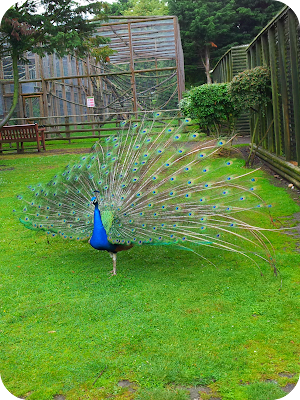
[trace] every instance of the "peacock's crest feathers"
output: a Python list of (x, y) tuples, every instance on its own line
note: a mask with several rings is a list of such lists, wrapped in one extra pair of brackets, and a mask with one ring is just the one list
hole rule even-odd
[[(241, 169), (243, 163), (229, 154), (224, 157), (216, 157), (226, 145), (226, 140), (208, 140), (197, 133), (186, 132), (187, 118), (178, 127), (177, 120), (166, 121), (160, 120), (161, 113), (155, 113), (153, 119), (149, 121), (145, 118), (141, 123), (123, 121), (118, 134), (99, 141), (92, 148), (90, 153), (81, 157), (76, 164), (71, 164), (44, 186), (29, 187), (33, 197), (27, 201), (20, 220), (27, 228), (44, 230), (52, 234), (59, 234), (65, 238), (84, 239), (91, 236), (93, 228), (93, 205), (90, 197), (96, 196), (104, 227), (111, 243), (131, 244), (171, 244), (186, 248), (192, 245), (201, 245), (243, 253), (243, 241), (253, 245), (253, 252), (263, 250), (268, 252), (270, 247), (261, 229), (251, 225), (248, 214), (265, 206), (263, 202), (256, 192), (258, 185), (252, 171)], [(18, 197), (24, 202), (23, 196)]]

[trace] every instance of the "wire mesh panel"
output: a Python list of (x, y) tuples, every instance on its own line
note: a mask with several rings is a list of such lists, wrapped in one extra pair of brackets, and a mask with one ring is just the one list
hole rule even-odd
[[(127, 117), (130, 113), (158, 109), (173, 109), (178, 108), (178, 103), (184, 90), (184, 75), (183, 54), (181, 46), (178, 21), (176, 17), (168, 16), (151, 18), (139, 17), (133, 18), (119, 17), (113, 17), (109, 22), (102, 25), (97, 34), (110, 39), (109, 47), (115, 51), (104, 63), (97, 62), (92, 56), (83, 59), (67, 56), (61, 59), (54, 55), (47, 55), (41, 59), (36, 54), (28, 53), (26, 57), (29, 63), (19, 65), (20, 89), (20, 100), (14, 115), (15, 122), (25, 123), (29, 117), (40, 124), (49, 125), (49, 131), (55, 131), (56, 125), (62, 122), (61, 117), (68, 117), (68, 123), (82, 123), (90, 119), (90, 115), (94, 115), (93, 121), (114, 119), (114, 115)], [(13, 79), (12, 62), (10, 56), (0, 60), (0, 117), (5, 116), (9, 111), (13, 94)], [(29, 96), (41, 96), (41, 102), (34, 100)], [(93, 98), (93, 105), (88, 108), (88, 98)]]
[(107, 100), (106, 107), (111, 110), (123, 111), (129, 108), (134, 111), (155, 109), (176, 108), (181, 97), (184, 87), (183, 55), (181, 45), (178, 24), (176, 17), (156, 17), (144, 19), (130, 19), (118, 17), (107, 24), (103, 24), (99, 31), (100, 35), (110, 39), (110, 48), (114, 50), (114, 54), (110, 56), (110, 61), (103, 66), (103, 72), (107, 74), (103, 79), (106, 85), (115, 84), (111, 99)]

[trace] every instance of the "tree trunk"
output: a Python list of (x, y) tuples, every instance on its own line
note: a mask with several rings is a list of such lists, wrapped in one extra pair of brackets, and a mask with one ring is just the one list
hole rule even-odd
[(205, 46), (205, 63), (204, 61), (205, 72), (207, 79), (207, 84), (211, 84), (212, 82), (210, 75), (210, 56), (209, 47), (207, 46)]
[(0, 122), (0, 128), (1, 128), (8, 122), (12, 115), (18, 103), (19, 95), (19, 81), (18, 64), (17, 66), (18, 58), (17, 53), (13, 51), (12, 56), (13, 73), (14, 79), (14, 86), (13, 101), (9, 112), (5, 118), (1, 121)]

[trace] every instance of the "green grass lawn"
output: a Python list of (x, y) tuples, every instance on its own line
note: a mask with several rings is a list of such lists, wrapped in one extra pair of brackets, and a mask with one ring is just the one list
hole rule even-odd
[[(19, 206), (15, 195), (25, 192), (26, 185), (47, 181), (70, 161), (78, 157), (71, 154), (25, 154), (0, 156), (0, 182), (1, 302), (0, 309), (1, 377), (8, 390), (17, 396), (33, 400), (48, 400), (61, 393), (67, 400), (129, 399), (150, 400), (189, 400), (189, 388), (202, 387), (201, 398), (219, 397), (225, 400), (273, 400), (287, 395), (282, 389), (287, 383), (296, 383), (299, 375), (299, 319), (300, 255), (296, 250), (296, 239), (284, 233), (268, 233), (275, 249), (279, 276), (275, 277), (270, 267), (262, 262), (263, 277), (250, 262), (238, 255), (201, 248), (201, 253), (216, 264), (217, 269), (192, 253), (165, 247), (137, 246), (118, 255), (118, 276), (110, 277), (112, 263), (108, 253), (95, 251), (87, 242), (74, 242), (25, 229), (11, 211)], [(300, 209), (284, 189), (273, 186), (262, 172), (257, 172), (260, 176), (261, 196), (273, 205), (272, 216), (277, 224)], [(259, 224), (259, 214), (253, 218)]]

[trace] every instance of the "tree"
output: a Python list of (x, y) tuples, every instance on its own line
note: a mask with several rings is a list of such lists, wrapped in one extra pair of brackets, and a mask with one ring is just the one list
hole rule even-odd
[(210, 73), (211, 63), (210, 64), (211, 53), (221, 45), (221, 46), (230, 41), (230, 32), (234, 23), (235, 12), (234, 7), (234, 0), (196, 0), (192, 1), (186, 0), (169, 0), (169, 12), (178, 16), (185, 58), (188, 63), (196, 62), (201, 64), (205, 71), (207, 83), (211, 83)]
[(236, 41), (240, 44), (246, 44), (253, 40), (255, 37), (268, 22), (283, 8), (285, 4), (278, 1), (272, 0), (235, 0), (236, 13), (236, 17), (235, 24), (233, 28), (233, 34), (236, 35)]
[[(91, 3), (91, 1), (86, 5), (80, 5), (79, 1), (69, 0), (42, 0), (39, 2), (32, 0), (28, 0), (21, 4), (16, 4), (9, 9), (4, 15), (0, 27), (0, 57), (11, 56), (13, 68), (14, 86), (13, 102), (10, 110), (8, 114), (0, 123), (0, 128), (9, 120), (15, 109), (18, 102), (19, 90), (19, 84), (18, 63), (22, 62), (26, 63), (25, 53), (29, 51), (40, 55), (51, 54), (55, 52), (60, 58), (68, 54), (83, 56), (94, 49), (94, 54), (97, 58), (101, 58), (101, 52), (96, 46), (108, 42), (100, 36), (93, 37), (98, 23), (92, 23), (88, 20), (92, 15), (105, 16), (106, 5), (100, 2)], [(106, 57), (110, 51), (107, 48), (103, 50), (103, 57)], [(37, 13), (38, 6), (42, 7), (41, 12)]]
[(163, 15), (167, 15), (168, 13), (168, 7), (165, 1), (163, 0), (132, 0), (133, 6), (123, 12), (123, 15), (129, 15), (127, 16), (133, 15), (138, 16)]
[(112, 3), (108, 5), (108, 13), (109, 15), (118, 16), (123, 15), (123, 12), (133, 7), (133, 3), (132, 0), (119, 0), (116, 2)]
[[(205, 71), (207, 83), (211, 82), (209, 71), (216, 60), (221, 57), (224, 53), (233, 46), (249, 43), (259, 32), (264, 27), (268, 21), (274, 17), (285, 4), (271, 0), (212, 0), (168, 0), (169, 14), (177, 16), (179, 21), (186, 68), (186, 79), (188, 83), (198, 84), (203, 82), (193, 80), (193, 70), (190, 72), (189, 67), (197, 65)], [(198, 79), (199, 72), (195, 75)]]

